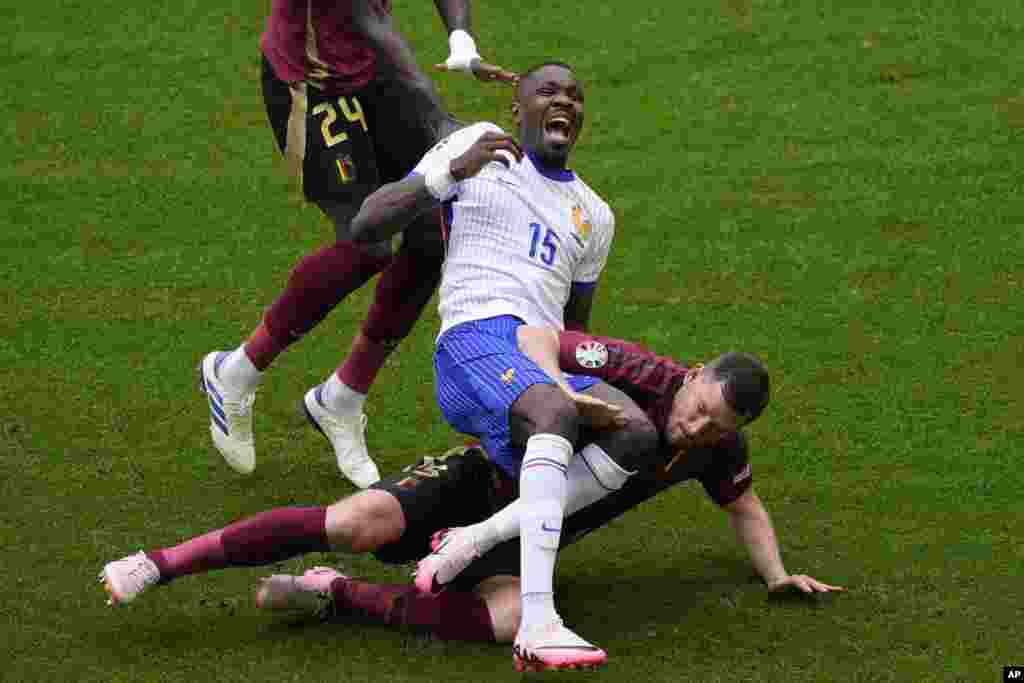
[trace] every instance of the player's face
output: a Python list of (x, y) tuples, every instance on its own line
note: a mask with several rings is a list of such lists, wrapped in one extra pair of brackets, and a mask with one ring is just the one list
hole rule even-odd
[(737, 430), (741, 425), (741, 420), (729, 406), (723, 394), (724, 383), (710, 379), (712, 375), (701, 366), (690, 371), (685, 384), (679, 390), (674, 399), (667, 423), (667, 438), (671, 446), (678, 448), (706, 446), (714, 445), (726, 433)]
[(582, 129), (584, 120), (584, 98), (582, 85), (576, 80), (572, 72), (560, 66), (546, 66), (530, 75), (519, 86), (513, 111), (519, 132), (520, 141), (526, 149), (546, 163), (556, 166), (563, 166)]

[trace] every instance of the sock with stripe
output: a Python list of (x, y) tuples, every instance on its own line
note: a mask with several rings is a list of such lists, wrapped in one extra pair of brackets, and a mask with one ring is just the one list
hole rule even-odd
[(522, 607), (521, 630), (552, 621), (558, 617), (553, 604), (553, 578), (567, 493), (567, 467), (573, 452), (572, 443), (557, 434), (537, 434), (528, 439), (520, 473), (520, 500), (522, 505), (520, 527), (521, 542), (520, 546)]

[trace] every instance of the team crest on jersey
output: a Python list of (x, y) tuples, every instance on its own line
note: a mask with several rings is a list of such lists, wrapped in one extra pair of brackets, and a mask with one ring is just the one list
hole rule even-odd
[(515, 374), (515, 368), (508, 368), (500, 377), (503, 384), (507, 385), (511, 385), (514, 380)]
[(572, 220), (576, 231), (584, 240), (588, 239), (592, 229), (592, 224), (588, 219), (582, 208), (578, 205), (575, 205), (572, 210)]
[(349, 155), (342, 155), (336, 159), (336, 164), (342, 184), (348, 184), (355, 181), (356, 177), (356, 167), (352, 159)]
[(575, 356), (578, 363), (583, 367), (591, 369), (595, 369), (603, 367), (607, 362), (608, 358), (608, 354), (606, 346), (600, 342), (591, 340), (579, 343), (575, 350)]

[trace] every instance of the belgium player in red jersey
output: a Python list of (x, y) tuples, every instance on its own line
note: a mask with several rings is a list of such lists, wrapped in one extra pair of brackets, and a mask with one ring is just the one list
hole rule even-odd
[[(293, 269), (285, 287), (248, 338), (233, 350), (209, 352), (201, 362), (201, 385), (209, 400), (211, 437), (230, 467), (245, 474), (254, 469), (253, 404), (263, 373), (282, 351), (322, 321), (345, 297), (381, 273), (370, 310), (344, 362), (319, 385), (306, 392), (301, 404), (310, 422), (331, 442), (341, 472), (361, 488), (380, 478), (365, 446), (363, 405), (372, 382), (395, 345), (407, 335), (438, 283), (442, 253), (439, 224), (410, 231), (395, 254), (390, 242), (357, 244), (350, 240), (350, 222), (366, 196), (382, 184), (401, 179), (433, 144), (460, 125), (445, 111), (430, 79), (418, 68), (410, 48), (393, 26), (390, 0), (274, 0), (261, 43), (263, 97), (277, 144), (301, 182), (304, 196), (330, 217), (336, 229), (333, 242), (304, 257)], [(471, 34), (469, 0), (434, 0), (449, 33), (450, 57), (437, 68), (470, 73), (484, 81), (514, 81), (515, 74), (481, 60)], [(420, 220), (435, 224), (439, 218), (432, 214)]]

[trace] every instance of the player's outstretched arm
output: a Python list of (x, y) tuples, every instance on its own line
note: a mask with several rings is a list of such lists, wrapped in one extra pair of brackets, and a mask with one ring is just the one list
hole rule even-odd
[(753, 489), (749, 488), (736, 500), (725, 506), (738, 539), (746, 548), (756, 570), (771, 591), (778, 591), (792, 588), (810, 594), (845, 590), (841, 587), (829, 585), (803, 574), (789, 575), (782, 562), (776, 535), (769, 515), (762, 502)]
[(446, 61), (435, 65), (437, 70), (471, 73), (480, 81), (498, 81), (512, 83), (516, 81), (518, 74), (482, 60), (472, 35), (469, 0), (434, 0), (435, 5), (449, 33), (450, 54)]
[(352, 19), (354, 28), (363, 35), (386, 66), (393, 70), (396, 83), (403, 88), (418, 112), (440, 112), (442, 108), (439, 96), (432, 82), (419, 68), (412, 50), (402, 37), (394, 28), (391, 18), (382, 8), (378, 0), (351, 0)]
[[(416, 171), (400, 181), (382, 186), (365, 200), (351, 225), (353, 239), (358, 242), (374, 242), (387, 240), (410, 225), (415, 218), (427, 210), (450, 198), (457, 183), (474, 176), (487, 164), (495, 161), (507, 165), (510, 158), (522, 159), (522, 149), (512, 136), (492, 131), (485, 132), (474, 140), (467, 148), (454, 138), (463, 132), (458, 131), (427, 154), (417, 167)], [(466, 150), (458, 155), (460, 148)]]

